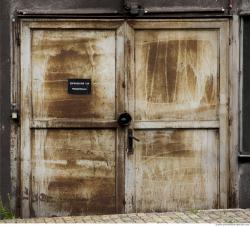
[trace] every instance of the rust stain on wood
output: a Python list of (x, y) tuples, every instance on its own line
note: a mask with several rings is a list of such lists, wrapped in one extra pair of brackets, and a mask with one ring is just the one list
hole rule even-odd
[(71, 178), (57, 178), (49, 183), (48, 188), (48, 196), (52, 198), (51, 202), (55, 202), (58, 203), (58, 209), (64, 211), (68, 211), (72, 214), (78, 214), (82, 213), (86, 214), (100, 213), (114, 213), (115, 193), (115, 184), (113, 179), (107, 178), (101, 178), (95, 177), (83, 179), (75, 178), (69, 177)]
[(194, 31), (177, 31), (173, 32), (159, 31), (150, 31), (146, 34), (143, 30), (136, 33), (136, 48), (135, 52), (136, 70), (136, 119), (141, 120), (168, 119), (182, 119), (186, 118), (193, 119), (218, 119), (218, 76), (217, 78), (218, 58), (217, 37), (216, 32), (210, 31), (206, 33), (200, 34)]
[[(177, 76), (177, 70), (176, 70), (178, 62), (177, 59), (178, 55), (177, 54), (176, 47), (178, 51), (178, 47), (179, 42), (177, 41), (173, 41), (175, 42), (169, 42), (169, 44), (165, 47), (167, 59), (166, 59), (168, 64), (167, 68), (165, 67), (167, 71), (167, 75), (169, 76), (163, 75), (163, 76), (167, 78), (166, 85), (167, 83), (168, 91), (168, 100), (163, 102), (174, 102), (174, 94), (176, 90)], [(166, 62), (163, 62), (163, 64), (164, 66)]]
[[(108, 32), (80, 31), (66, 31), (55, 30), (49, 31), (46, 30), (42, 31), (34, 31), (32, 44), (33, 90), (33, 113), (35, 118), (69, 118), (80, 119), (89, 118), (114, 119), (115, 115), (115, 33), (112, 31)], [(67, 80), (74, 78), (83, 78), (92, 80), (92, 91), (91, 95), (71, 95), (67, 93), (68, 84)]]
[[(179, 89), (186, 88), (186, 92), (190, 94), (192, 98), (196, 98), (195, 97), (197, 82), (197, 76), (195, 72), (197, 68), (197, 62), (198, 60), (197, 55), (198, 48), (197, 50), (198, 40), (171, 40), (167, 42), (159, 41), (161, 42), (153, 42), (148, 44), (149, 46), (145, 48), (148, 52), (148, 63), (147, 77), (148, 101), (152, 102), (156, 101), (157, 102), (171, 103), (181, 101), (182, 100), (179, 94), (177, 93), (183, 91)], [(185, 70), (186, 76), (184, 77), (177, 72), (180, 70)], [(214, 83), (210, 84), (210, 89), (213, 89), (213, 84)], [(186, 84), (183, 85), (183, 79), (186, 80)], [(185, 58), (186, 62), (184, 62), (184, 59), (180, 59), (180, 57)], [(179, 56), (183, 53), (180, 52), (185, 52), (183, 56)], [(186, 61), (190, 58), (189, 62)]]
[(32, 142), (32, 194), (43, 198), (33, 199), (32, 207), (35, 213), (41, 216), (56, 216), (68, 214), (72, 215), (99, 214), (115, 213), (116, 209), (115, 200), (115, 131), (111, 130), (64, 130), (37, 130), (33, 131)]

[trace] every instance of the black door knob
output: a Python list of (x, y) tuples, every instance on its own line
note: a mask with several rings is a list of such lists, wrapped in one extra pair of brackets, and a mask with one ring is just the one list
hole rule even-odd
[(130, 114), (126, 112), (122, 113), (119, 115), (119, 116), (117, 121), (119, 125), (123, 127), (124, 126), (128, 126), (132, 120), (132, 118)]

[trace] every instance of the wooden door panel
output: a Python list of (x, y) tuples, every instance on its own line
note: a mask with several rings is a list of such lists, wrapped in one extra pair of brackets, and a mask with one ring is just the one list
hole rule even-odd
[(171, 30), (152, 30), (142, 31), (140, 30), (135, 32), (135, 65), (136, 69), (135, 90), (135, 120), (167, 120), (167, 121), (184, 119), (189, 120), (214, 120), (218, 119), (218, 67), (218, 32), (214, 30)]
[(138, 20), (127, 21), (127, 47), (134, 51), (127, 51), (128, 71), (128, 107), (134, 119), (130, 129), (134, 130), (134, 136), (140, 140), (139, 142), (133, 141), (134, 147), (126, 156), (126, 212), (175, 211), (194, 208), (198, 209), (221, 208), (227, 208), (228, 179), (228, 74), (228, 21), (224, 19), (218, 20), (209, 19), (159, 20)]
[[(97, 120), (106, 120), (115, 119), (115, 82), (116, 72), (115, 68), (116, 44), (116, 36), (115, 31), (99, 30), (97, 31), (80, 29), (76, 30), (46, 29), (41, 30), (36, 30), (32, 31), (32, 58), (31, 62), (32, 78), (32, 110), (34, 119), (68, 118), (75, 119), (87, 119), (91, 118)], [(68, 79), (91, 79), (92, 86), (91, 95), (76, 95), (68, 94)]]
[(135, 151), (136, 205), (136, 211), (141, 212), (169, 211), (174, 210), (183, 210), (193, 208), (201, 209), (214, 208), (218, 208), (218, 200), (217, 198), (219, 181), (218, 174), (218, 151), (219, 145), (218, 138), (218, 130), (204, 130), (185, 129), (181, 130), (143, 130), (135, 131), (135, 136), (141, 140), (135, 144)]
[[(122, 212), (123, 208), (124, 178), (123, 167), (124, 157), (124, 132), (116, 123), (118, 113), (124, 111), (124, 94), (125, 90), (122, 85), (124, 80), (124, 31), (123, 20), (41, 20), (24, 20), (21, 24), (21, 143), (21, 183), (22, 217), (56, 216), (71, 215), (104, 214)], [(68, 79), (91, 79), (91, 94), (68, 94)]]
[(56, 216), (64, 214), (77, 215), (82, 215), (100, 213), (104, 214), (116, 212), (115, 195), (116, 188), (115, 175), (116, 131), (112, 130), (48, 130), (42, 129), (40, 130), (33, 130), (32, 137), (32, 166), (31, 170), (32, 182), (32, 211), (35, 216)]

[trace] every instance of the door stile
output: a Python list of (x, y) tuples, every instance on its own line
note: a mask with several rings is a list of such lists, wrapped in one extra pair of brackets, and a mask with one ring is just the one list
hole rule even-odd
[[(125, 58), (126, 88), (127, 92), (125, 96), (126, 108), (129, 113), (134, 120), (134, 92), (135, 94), (134, 85), (135, 75), (134, 48), (135, 50), (134, 41), (134, 31), (132, 27), (125, 21), (125, 28), (126, 33), (125, 44)], [(135, 211), (135, 202), (136, 204), (135, 189), (136, 184), (135, 181), (135, 155), (128, 153), (127, 145), (128, 135), (128, 128), (126, 128), (126, 133), (125, 137), (126, 137), (125, 166), (125, 204), (126, 202), (125, 209), (125, 213), (130, 213)], [(133, 129), (134, 121), (132, 121), (132, 125), (129, 127)]]
[(228, 71), (229, 63), (228, 65), (229, 41), (229, 21), (221, 23), (220, 32), (219, 31), (220, 37), (220, 71), (219, 69), (220, 75), (220, 103), (219, 116), (220, 126), (219, 131), (220, 131), (219, 135), (220, 145), (219, 149), (220, 151), (219, 157), (220, 165), (219, 163), (220, 168), (219, 173), (219, 192), (220, 196), (219, 203), (219, 208), (228, 208), (229, 202), (228, 204), (229, 186), (229, 153), (230, 155), (229, 148), (228, 117), (228, 107), (229, 101), (228, 92), (228, 77), (229, 69)]
[(31, 148), (31, 142), (30, 144), (31, 139), (30, 122), (31, 117), (30, 99), (31, 91), (30, 80), (31, 72), (30, 68), (31, 62), (31, 44), (30, 46), (31, 32), (29, 26), (22, 24), (21, 29), (22, 44), (21, 45), (21, 58), (23, 59), (23, 63), (21, 63), (21, 74), (26, 76), (21, 76), (21, 112), (22, 112), (20, 120), (21, 120), (21, 129), (22, 133), (20, 145), (20, 159), (21, 167), (20, 165), (21, 175), (21, 181), (20, 179), (21, 185), (21, 203), (22, 201), (21, 215), (25, 218), (30, 217), (30, 202), (31, 204), (30, 189), (31, 165), (30, 166), (31, 154), (30, 150)]
[[(125, 149), (125, 131), (122, 127), (117, 127), (116, 146), (116, 209), (117, 213), (124, 213), (124, 200), (125, 192), (124, 188), (125, 178), (125, 169), (124, 165)], [(125, 91), (126, 89), (125, 84), (124, 61), (124, 54), (125, 48), (124, 50), (125, 36), (125, 27), (123, 23), (117, 30), (117, 32), (116, 60), (117, 79), (116, 84), (116, 115), (124, 111), (125, 107)]]

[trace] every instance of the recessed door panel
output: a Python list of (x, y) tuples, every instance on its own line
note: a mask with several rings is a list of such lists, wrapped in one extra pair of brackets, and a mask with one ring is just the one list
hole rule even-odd
[(217, 198), (219, 185), (218, 174), (218, 130), (190, 130), (184, 129), (182, 130), (152, 130), (148, 131), (140, 130), (135, 132), (135, 136), (141, 140), (135, 144), (136, 194), (136, 211), (149, 212), (174, 210), (186, 210), (192, 208), (206, 209), (218, 207)]
[[(115, 69), (116, 41), (116, 36), (115, 31), (99, 30), (101, 31), (80, 29), (76, 30), (45, 29), (41, 30), (32, 30), (32, 58), (31, 62), (32, 70), (32, 96), (33, 118), (38, 119), (63, 118), (81, 119), (110, 120), (115, 119), (115, 83), (116, 73)], [(91, 82), (91, 94), (80, 95), (68, 93), (68, 79), (89, 79)]]
[(218, 119), (218, 63), (218, 56), (219, 52), (218, 45), (218, 33), (214, 30), (149, 30), (145, 31), (136, 31), (135, 36), (135, 58), (136, 62), (135, 95), (135, 120), (181, 120), (185, 119), (190, 120), (214, 120)]
[(100, 213), (116, 213), (115, 190), (116, 190), (115, 175), (115, 140), (116, 131), (112, 130), (53, 130), (42, 129), (40, 130), (34, 130), (32, 134), (32, 160), (32, 209), (36, 215), (38, 212), (40, 216), (57, 216), (63, 214), (78, 215), (82, 215)]

